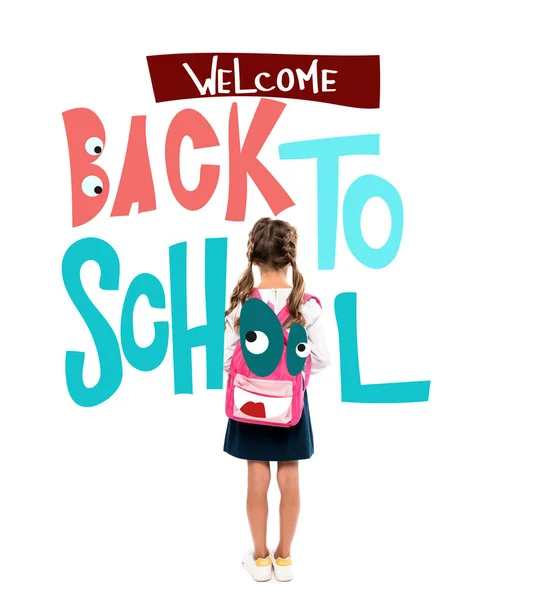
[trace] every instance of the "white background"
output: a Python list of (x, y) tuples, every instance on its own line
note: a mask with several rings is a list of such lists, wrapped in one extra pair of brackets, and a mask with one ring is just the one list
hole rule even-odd
[[(537, 194), (537, 37), (530, 2), (273, 2), (270, 6), (244, 2), (89, 3), (53, 2), (12, 5), (2, 16), (2, 258), (0, 470), (0, 597), (7, 599), (251, 598), (255, 595), (358, 597), (369, 599), (538, 598), (538, 443)], [(112, 244), (121, 258), (120, 292), (98, 291), (98, 268), (90, 263), (84, 269), (84, 284), (118, 333), (122, 300), (131, 279), (143, 270), (158, 275), (168, 293), (168, 246), (188, 241), (190, 325), (202, 324), (204, 237), (229, 236), (228, 292), (245, 266), (245, 237), (254, 220), (271, 212), (251, 182), (246, 223), (226, 223), (228, 98), (155, 104), (146, 64), (146, 55), (196, 51), (381, 54), (381, 110), (370, 111), (290, 101), (260, 156), (297, 203), (279, 216), (296, 224), (300, 234), (299, 263), (311, 291), (322, 298), (334, 365), (312, 380), (309, 393), (316, 448), (314, 458), (301, 464), (302, 511), (293, 552), (297, 578), (290, 584), (256, 585), (241, 567), (241, 555), (251, 546), (245, 511), (246, 464), (222, 452), (225, 424), (223, 391), (205, 391), (204, 349), (195, 350), (195, 395), (174, 396), (171, 351), (156, 372), (141, 374), (126, 364), (120, 391), (99, 407), (84, 410), (69, 399), (63, 366), (67, 349), (88, 350), (86, 382), (98, 379), (97, 363), (91, 339), (62, 285), (61, 260), (68, 246), (79, 237), (98, 236)], [(375, 272), (359, 264), (347, 250), (340, 223), (336, 270), (317, 272), (315, 161), (279, 161), (277, 147), (285, 141), (379, 132), (382, 155), (341, 161), (340, 206), (347, 186), (362, 173), (376, 173), (397, 187), (404, 203), (404, 233), (398, 257), (386, 268)], [(99, 162), (109, 172), (111, 191), (105, 210), (87, 226), (71, 229), (69, 160), (61, 112), (81, 106), (93, 109), (105, 124), (108, 145)], [(360, 368), (365, 383), (431, 379), (429, 403), (383, 407), (340, 403), (338, 340), (333, 307), (334, 296), (346, 290), (359, 293)], [(171, 117), (186, 106), (199, 110), (215, 128), (223, 147), (191, 153), (181, 172), (194, 186), (202, 159), (223, 165), (217, 193), (205, 208), (194, 214), (176, 204), (166, 181), (163, 144)], [(131, 115), (147, 114), (148, 144), (159, 206), (157, 212), (115, 219), (109, 217), (123, 162)], [(384, 203), (373, 199), (365, 211), (362, 228), (372, 245), (382, 244), (389, 227)], [(153, 319), (165, 316), (141, 301), (136, 312), (137, 340), (150, 343)], [(274, 480), (270, 497), (270, 546), (276, 545), (278, 496)], [(239, 106), (243, 137), (256, 107), (256, 99), (241, 99)]]

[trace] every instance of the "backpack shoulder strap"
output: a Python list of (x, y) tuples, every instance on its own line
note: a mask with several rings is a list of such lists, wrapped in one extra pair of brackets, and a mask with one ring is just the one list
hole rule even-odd
[(313, 299), (320, 305), (318, 306), (322, 307), (321, 302), (319, 298), (313, 295), (305, 293), (303, 299), (304, 304), (306, 302), (310, 299)]
[[(290, 317), (290, 313), (288, 309), (288, 305), (286, 303), (285, 305), (278, 315), (279, 320), (283, 326)], [(310, 299), (314, 299), (321, 307), (321, 303), (319, 299), (315, 296), (310, 294), (304, 293), (303, 299), (303, 303), (307, 302)]]
[[(305, 371), (304, 388), (307, 388), (308, 383), (310, 378), (311, 370), (311, 364), (312, 360), (310, 354), (305, 365)], [(313, 295), (305, 293), (304, 296), (304, 302), (306, 302), (310, 299), (314, 299), (318, 304), (322, 308), (321, 302), (319, 298)]]

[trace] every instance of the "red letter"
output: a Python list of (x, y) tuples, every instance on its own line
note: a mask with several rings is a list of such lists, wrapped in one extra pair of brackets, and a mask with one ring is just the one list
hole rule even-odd
[(67, 137), (70, 160), (72, 192), (72, 224), (74, 228), (92, 220), (101, 211), (107, 200), (109, 189), (109, 182), (108, 177), (102, 168), (92, 163), (100, 156), (103, 151), (105, 143), (105, 131), (102, 123), (94, 112), (85, 108), (77, 108), (62, 113)]
[(214, 192), (218, 182), (220, 168), (216, 165), (202, 165), (200, 169), (200, 179), (198, 187), (191, 191), (186, 189), (182, 184), (180, 170), (180, 148), (182, 140), (186, 136), (192, 138), (194, 149), (219, 146), (218, 138), (208, 121), (199, 113), (192, 109), (186, 109), (179, 112), (171, 122), (166, 138), (165, 149), (167, 174), (172, 191), (176, 199), (181, 205), (190, 210), (197, 210), (205, 205), (210, 199)]
[(275, 215), (295, 204), (287, 193), (273, 176), (259, 160), (258, 155), (284, 109), (287, 104), (262, 98), (258, 106), (245, 139), (243, 146), (240, 150), (237, 103), (233, 103), (230, 115), (229, 126), (229, 167), (230, 171), (228, 204), (225, 220), (242, 221), (245, 217), (247, 194), (247, 173), (249, 173)]
[(126, 216), (130, 214), (132, 204), (138, 203), (138, 213), (155, 210), (156, 206), (155, 193), (147, 149), (145, 124), (147, 116), (133, 116), (132, 120), (124, 164), (114, 205), (110, 216)]

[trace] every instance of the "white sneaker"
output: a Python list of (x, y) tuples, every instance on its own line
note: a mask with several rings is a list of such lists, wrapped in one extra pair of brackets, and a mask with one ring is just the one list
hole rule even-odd
[(254, 580), (259, 582), (270, 581), (272, 574), (272, 561), (270, 557), (254, 559), (254, 552), (249, 552), (244, 558), (242, 562), (244, 568), (250, 573)]
[(284, 558), (280, 557), (275, 558), (274, 553), (274, 549), (270, 553), (271, 560), (273, 567), (276, 580), (283, 582), (290, 581), (293, 579), (293, 574), (291, 566), (292, 565), (292, 561), (290, 557)]

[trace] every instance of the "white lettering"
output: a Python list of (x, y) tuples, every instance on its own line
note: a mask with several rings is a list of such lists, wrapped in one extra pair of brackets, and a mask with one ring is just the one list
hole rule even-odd
[(268, 88), (263, 87), (261, 83), (260, 84), (260, 79), (263, 77), (269, 78), (270, 74), (266, 72), (265, 72), (258, 74), (255, 78), (255, 85), (258, 90), (262, 91), (267, 92), (271, 91), (275, 89), (275, 85)]
[(218, 92), (221, 94), (229, 94), (231, 90), (225, 89), (224, 90), (224, 86), (228, 86), (232, 84), (231, 83), (230, 81), (224, 81), (223, 76), (224, 73), (232, 73), (232, 71), (231, 70), (219, 69), (218, 74)]
[[(294, 75), (292, 70), (288, 68), (285, 68), (278, 73), (277, 78), (277, 87), (282, 91), (287, 92), (291, 90), (294, 85)], [(285, 87), (283, 83), (283, 78), (285, 74), (288, 76), (288, 87)]]
[(205, 83), (206, 84), (202, 85), (188, 63), (183, 63), (183, 66), (195, 84), (199, 92), (202, 96), (206, 95), (206, 91), (210, 90), (209, 91), (210, 95), (215, 95), (216, 91), (216, 86), (217, 64), (218, 58), (216, 54), (212, 59), (211, 77), (206, 79)]
[(312, 80), (313, 93), (316, 94), (318, 93), (318, 74), (317, 67), (318, 59), (314, 59), (307, 73), (304, 73), (301, 69), (297, 68), (296, 73), (298, 80), (300, 90), (304, 90), (306, 81)]
[(335, 84), (335, 80), (328, 79), (327, 77), (327, 73), (336, 74), (339, 72), (335, 70), (331, 70), (323, 69), (322, 72), (322, 92), (334, 92), (337, 90), (335, 89), (329, 89), (328, 86), (330, 84)]
[(241, 90), (240, 73), (239, 59), (234, 57), (234, 75), (235, 89), (235, 93), (238, 94), (256, 93), (258, 91), (255, 89), (249, 89)]

